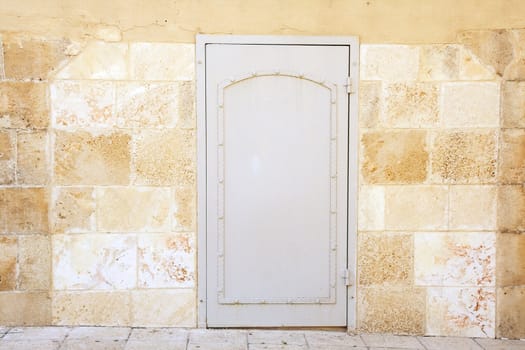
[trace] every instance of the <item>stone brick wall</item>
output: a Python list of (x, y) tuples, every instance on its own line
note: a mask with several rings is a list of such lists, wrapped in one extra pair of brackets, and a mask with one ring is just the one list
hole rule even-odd
[(525, 191), (525, 85), (519, 81), (525, 79), (525, 30), (464, 32), (459, 35), (457, 44), (409, 46), (395, 45), (362, 45), (361, 51), (360, 120), (360, 173), (358, 263), (358, 322), (360, 330), (375, 332), (413, 333), (433, 335), (523, 337), (525, 333), (525, 234)]
[(5, 35), (3, 39), (3, 57), (0, 87), (1, 236), (0, 241), (0, 324), (16, 324), (174, 326), (196, 326), (195, 282), (196, 273), (195, 202), (196, 192), (195, 177), (194, 46), (181, 44), (113, 43), (93, 42), (88, 44), (63, 41), (41, 40)]
[[(193, 44), (77, 42), (4, 34), (0, 59), (0, 297), (0, 324), (196, 326), (196, 146), (194, 102), (194, 48)], [(439, 335), (524, 337), (525, 269), (525, 30), (464, 32), (459, 35), (457, 43), (432, 45), (361, 45), (360, 121), (360, 174), (358, 256), (358, 327), (360, 331)]]

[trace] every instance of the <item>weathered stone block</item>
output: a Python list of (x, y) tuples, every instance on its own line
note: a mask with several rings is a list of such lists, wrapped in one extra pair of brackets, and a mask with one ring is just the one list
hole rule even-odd
[(525, 82), (510, 81), (506, 81), (502, 83), (501, 104), (501, 123), (504, 128), (525, 128)]
[(439, 233), (416, 233), (414, 241), (414, 262), (415, 284), (422, 286), (495, 286), (496, 242), (496, 233)]
[(108, 43), (97, 41), (93, 41), (86, 46), (75, 58), (55, 76), (59, 79), (104, 79), (109, 80), (124, 79), (128, 79), (128, 55), (129, 51), (127, 43)]
[(51, 115), (54, 126), (60, 128), (83, 127), (114, 127), (116, 124), (116, 119), (114, 115), (115, 95), (115, 87), (114, 83), (105, 81), (56, 81), (50, 85), (51, 101)]
[(464, 47), (461, 47), (460, 52), (460, 56), (459, 79), (468, 81), (479, 80), (494, 80), (498, 78), (494, 68), (491, 66), (486, 64), (470, 50)]
[(53, 325), (73, 325), (112, 326), (128, 326), (131, 324), (130, 309), (130, 304), (131, 300), (129, 292), (117, 291), (111, 292), (54, 292), (53, 297), (52, 320)]
[(97, 222), (98, 230), (104, 232), (127, 232), (131, 231), (140, 232), (165, 232), (170, 230), (170, 190), (166, 188), (140, 187), (141, 188), (132, 187), (128, 188), (124, 187), (97, 188)]
[(449, 203), (450, 207), (449, 216), (449, 228), (452, 230), (495, 230), (497, 218), (497, 190), (495, 186), (484, 186), (468, 185), (466, 186), (456, 185), (450, 187)]
[(53, 194), (53, 202), (52, 219), (53, 217), (52, 230), (53, 233), (68, 233), (91, 232), (95, 231), (95, 197), (93, 188), (87, 187), (79, 187), (75, 188), (69, 187), (55, 187)]
[(360, 186), (358, 201), (358, 228), (363, 231), (367, 231), (383, 230), (385, 225), (384, 221), (385, 217), (385, 191), (384, 187), (378, 186)]
[(7, 232), (14, 233), (48, 233), (48, 204), (47, 191), (43, 188), (6, 188), (4, 193), (6, 206), (6, 219)]
[(395, 45), (361, 45), (361, 52), (360, 67), (361, 69), (360, 78), (364, 80), (408, 81), (417, 79), (419, 67), (419, 48), (415, 46)]
[(195, 85), (193, 81), (182, 81), (178, 83), (178, 127), (185, 129), (195, 129), (196, 127), (195, 97)]
[(48, 158), (47, 154), (48, 144), (48, 139), (46, 131), (28, 133), (26, 132), (21, 132), (17, 134), (17, 167), (16, 171), (18, 184), (33, 185), (47, 185), (49, 175), (48, 168)]
[(499, 127), (500, 89), (499, 83), (493, 82), (462, 82), (460, 83), (444, 83), (442, 86), (442, 95), (440, 108), (441, 118), (444, 122), (444, 126), (453, 128), (462, 127)]
[(194, 62), (194, 54), (195, 46), (191, 44), (153, 43), (130, 43), (130, 65), (131, 79), (138, 80), (160, 80), (165, 81), (188, 80), (194, 80), (195, 71)]
[(136, 150), (134, 159), (135, 177), (135, 184), (142, 185), (181, 185), (194, 184), (196, 179), (195, 150), (196, 139), (195, 132), (191, 130), (177, 130), (157, 131), (144, 131), (139, 134), (134, 141)]
[(497, 294), (497, 326), (496, 337), (501, 337), (515, 339), (523, 339), (525, 332), (525, 310), (522, 305), (525, 305), (525, 286), (518, 287), (511, 287), (499, 288)]
[(25, 235), (19, 237), (19, 289), (24, 290), (48, 290), (51, 285), (51, 245), (49, 236), (35, 235)]
[(54, 155), (55, 163), (54, 170), (56, 183), (62, 185), (74, 185), (78, 184), (89, 185), (129, 185), (130, 171), (130, 145), (131, 137), (124, 133), (111, 133), (98, 135), (93, 135), (87, 132), (77, 132), (73, 133), (57, 131), (56, 136)]
[(426, 45), (420, 47), (419, 76), (419, 80), (427, 81), (438, 80), (457, 80), (459, 76), (460, 48), (458, 45)]
[(428, 157), (425, 131), (404, 131), (374, 132), (367, 132), (363, 134), (361, 138), (362, 156), (362, 175), (366, 183), (372, 184), (379, 183), (420, 183), (426, 181), (427, 173)]
[(386, 233), (360, 233), (358, 237), (358, 257), (359, 285), (411, 285), (413, 281), (413, 236), (410, 234)]
[(358, 313), (357, 317), (359, 330), (363, 332), (380, 333), (415, 334), (423, 334), (425, 331), (425, 318), (426, 296), (425, 289), (421, 288), (406, 288), (402, 287), (380, 288), (369, 287), (358, 289)]
[(525, 185), (507, 185), (498, 187), (498, 227), (501, 232), (521, 232), (525, 231)]
[(0, 291), (15, 290), (17, 285), (17, 258), (18, 254), (17, 237), (15, 236), (0, 236), (0, 250), (2, 253), (0, 256)]
[(117, 235), (87, 234), (83, 235), (58, 235), (52, 236), (53, 242), (53, 281), (55, 290), (77, 290), (116, 289), (127, 289), (136, 287), (137, 249), (136, 239), (135, 235)]
[(178, 290), (165, 290), (131, 291), (132, 309), (132, 325), (138, 327), (196, 327), (196, 298), (194, 290), (190, 289), (182, 289)]
[(361, 128), (372, 128), (380, 126), (380, 118), (382, 95), (381, 97), (382, 87), (381, 82), (377, 81), (361, 81), (359, 84), (359, 124)]
[(121, 83), (117, 85), (117, 95), (116, 114), (119, 127), (138, 128), (169, 128), (177, 125), (179, 118), (179, 87), (177, 83), (153, 83), (149, 84), (135, 82), (131, 83)]
[(15, 183), (15, 141), (16, 137), (14, 132), (6, 130), (2, 130), (0, 133), (0, 185), (7, 185)]
[(495, 131), (489, 130), (483, 131), (461, 131), (439, 132), (433, 135), (432, 158), (432, 179), (437, 182), (473, 184), (486, 183), (494, 183), (496, 179), (497, 147), (497, 135)]
[(509, 32), (505, 30), (476, 30), (463, 32), (458, 35), (458, 41), (463, 44), (469, 49), (486, 64), (491, 66), (499, 76), (503, 76), (506, 68), (513, 58), (513, 48)]
[(7, 326), (42, 326), (51, 324), (51, 299), (48, 292), (26, 292), (24, 293), (0, 293), (0, 317), (0, 324)]
[(505, 233), (497, 235), (497, 244), (496, 248), (497, 254), (497, 285), (503, 287), (525, 285), (525, 234)]
[(392, 127), (412, 128), (429, 127), (436, 126), (439, 122), (439, 114), (438, 101), (439, 85), (432, 83), (402, 83), (387, 85), (385, 91), (385, 105), (384, 115), (385, 125)]
[(195, 286), (196, 271), (195, 267), (196, 263), (195, 258), (195, 240), (192, 233), (181, 233), (177, 234), (159, 234), (141, 235), (138, 240), (139, 288), (186, 288)]
[(494, 288), (451, 288), (453, 287), (441, 288), (436, 287), (428, 289), (426, 328), (426, 335), (454, 336), (471, 337), (495, 337), (495, 318), (496, 298)]
[(195, 231), (197, 216), (196, 200), (197, 190), (193, 184), (179, 186), (174, 188), (174, 202), (175, 208), (172, 223), (172, 230), (176, 232), (180, 232)]
[(21, 80), (26, 79), (45, 80), (64, 64), (67, 59), (66, 53), (66, 49), (70, 42), (64, 40), (60, 41), (50, 40), (43, 41), (9, 38), (3, 42), (4, 54), (5, 75), (9, 79), (17, 79)]
[(0, 127), (13, 128), (46, 128), (49, 124), (49, 109), (47, 101), (47, 84), (42, 83), (24, 82), (9, 82), (5, 81), (0, 83)]
[(500, 145), (499, 164), (498, 175), (500, 183), (509, 184), (521, 184), (525, 183), (525, 129), (502, 129), (500, 135)]
[(386, 194), (385, 199), (385, 223), (386, 229), (397, 230), (442, 230), (447, 228), (448, 195), (446, 186), (389, 186), (385, 188)]

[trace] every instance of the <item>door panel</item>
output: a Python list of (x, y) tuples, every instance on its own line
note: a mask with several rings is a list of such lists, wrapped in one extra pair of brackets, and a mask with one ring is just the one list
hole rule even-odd
[(212, 327), (239, 326), (346, 326), (346, 285), (342, 277), (347, 257), (347, 189), (348, 97), (345, 86), (349, 70), (349, 46), (311, 45), (257, 45), (207, 44), (206, 49), (206, 152), (207, 316), (208, 325)]

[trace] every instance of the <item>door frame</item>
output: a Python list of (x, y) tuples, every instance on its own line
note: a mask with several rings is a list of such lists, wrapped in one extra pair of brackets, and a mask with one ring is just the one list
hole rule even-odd
[(198, 232), (197, 243), (197, 327), (202, 328), (207, 328), (207, 222), (207, 196), (206, 173), (207, 168), (206, 147), (206, 72), (205, 65), (206, 59), (205, 48), (207, 44), (218, 44), (305, 45), (346, 45), (351, 47), (350, 52), (349, 72), (351, 87), (349, 97), (348, 164), (348, 180), (347, 233), (347, 267), (351, 284), (347, 289), (347, 330), (356, 330), (357, 304), (356, 300), (357, 246), (357, 207), (358, 185), (358, 93), (359, 71), (359, 42), (357, 37), (339, 36), (265, 36), (243, 35), (205, 35), (197, 34), (196, 39), (196, 104), (197, 126), (197, 228)]

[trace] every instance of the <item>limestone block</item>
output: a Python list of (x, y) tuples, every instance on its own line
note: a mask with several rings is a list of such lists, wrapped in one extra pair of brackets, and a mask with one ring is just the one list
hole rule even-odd
[(54, 167), (55, 177), (55, 182), (60, 185), (128, 185), (130, 176), (130, 144), (131, 138), (129, 134), (119, 132), (96, 135), (85, 132), (71, 132), (56, 131), (54, 157), (55, 163)]
[(50, 85), (51, 103), (51, 112), (52, 122), (55, 127), (60, 128), (97, 127), (114, 127), (116, 124), (116, 119), (114, 115), (115, 95), (115, 86), (112, 82), (102, 81), (55, 81)]
[(500, 95), (500, 87), (499, 83), (493, 82), (458, 82), (456, 83), (444, 83), (442, 86), (442, 95), (440, 109), (440, 116), (446, 127), (454, 128), (467, 127), (499, 127)]
[(182, 81), (178, 83), (178, 127), (185, 129), (195, 129), (196, 127), (195, 94), (195, 85), (193, 81)]
[(498, 175), (500, 183), (509, 184), (521, 184), (525, 183), (525, 129), (502, 129), (500, 136), (500, 145), (499, 164)]
[(381, 95), (382, 90), (381, 82), (377, 81), (360, 81), (359, 86), (359, 126), (362, 128), (372, 128), (380, 126), (380, 117), (382, 96)]
[(525, 185), (507, 185), (498, 187), (498, 227), (501, 232), (525, 232)]
[(452, 230), (495, 230), (497, 218), (497, 190), (495, 186), (484, 186), (470, 185), (464, 186), (460, 185), (450, 186), (450, 196), (449, 203), (450, 207), (449, 216), (449, 228)]
[(37, 129), (46, 128), (49, 123), (49, 109), (47, 101), (47, 84), (30, 82), (19, 82), (5, 81), (0, 83), (0, 127), (11, 128), (26, 128)]
[(175, 232), (181, 232), (194, 231), (196, 226), (197, 216), (196, 199), (197, 191), (194, 185), (182, 185), (174, 188), (174, 211), (172, 223), (172, 230)]
[(522, 305), (525, 305), (525, 289), (524, 285), (519, 287), (511, 287), (499, 288), (497, 294), (497, 326), (496, 337), (501, 337), (515, 339), (523, 339), (525, 334), (525, 310)]
[(459, 76), (460, 80), (470, 81), (477, 80), (494, 80), (498, 77), (496, 73), (494, 68), (490, 66), (485, 64), (474, 54), (468, 49), (461, 46), (460, 53)]
[(510, 33), (505, 30), (474, 30), (460, 33), (457, 38), (458, 42), (462, 43), (478, 57), (479, 57), (482, 62), (492, 67), (499, 76), (503, 76), (506, 68), (513, 58), (513, 48)]
[(138, 283), (140, 288), (191, 288), (195, 286), (196, 272), (196, 263), (195, 258), (196, 254), (194, 233), (180, 233), (178, 234), (156, 234), (140, 235), (138, 239), (138, 261), (139, 267), (138, 276), (139, 280)]
[(525, 128), (525, 82), (506, 81), (502, 83), (501, 104), (501, 123), (504, 128)]
[(155, 131), (144, 131), (137, 135), (134, 139), (136, 153), (134, 158), (135, 178), (134, 183), (138, 185), (155, 185), (159, 186), (166, 185), (182, 185), (195, 184), (196, 176), (195, 152), (196, 146), (196, 136), (194, 130), (175, 130)]
[(425, 316), (426, 296), (425, 289), (421, 288), (398, 287), (382, 288), (378, 288), (369, 287), (358, 289), (358, 305), (360, 306), (357, 311), (358, 329), (363, 332), (378, 333), (417, 334), (423, 334), (425, 331)]
[(5, 185), (13, 184), (15, 181), (15, 142), (16, 137), (14, 132), (7, 130), (2, 130), (0, 133), (0, 184)]
[(5, 189), (0, 188), (0, 233), (4, 233), (7, 232), (7, 200), (6, 193)]
[(386, 229), (397, 230), (440, 230), (447, 229), (448, 193), (446, 186), (387, 186), (385, 194), (385, 223)]
[(362, 185), (359, 190), (358, 203), (358, 226), (359, 230), (366, 231), (383, 230), (385, 225), (384, 221), (385, 215), (385, 191), (384, 187), (378, 186), (366, 186)]
[(179, 290), (164, 290), (132, 291), (131, 296), (132, 304), (131, 309), (132, 325), (140, 327), (196, 327), (196, 298), (195, 291), (191, 289), (181, 289)]
[(98, 230), (102, 232), (164, 232), (170, 230), (170, 188), (139, 187), (106, 187), (97, 189), (97, 220)]
[(46, 189), (42, 188), (6, 188), (4, 193), (6, 206), (7, 232), (14, 233), (48, 233), (48, 197)]
[(427, 335), (453, 336), (470, 337), (495, 337), (495, 304), (496, 300), (495, 291), (493, 287), (481, 288), (454, 288), (450, 287), (442, 288), (438, 287), (428, 288), (427, 306), (426, 331)]
[(418, 74), (419, 80), (425, 81), (448, 80), (457, 80), (459, 77), (460, 46), (456, 45), (425, 45), (420, 47), (419, 76)]
[(42, 326), (51, 324), (51, 299), (48, 292), (25, 292), (23, 293), (0, 293), (0, 317), (0, 324), (7, 326)]
[(97, 41), (93, 41), (86, 46), (70, 63), (57, 73), (56, 78), (61, 79), (98, 79), (115, 80), (128, 78), (128, 55), (129, 51), (128, 44), (122, 43), (108, 43)]
[(195, 46), (191, 44), (157, 43), (130, 43), (130, 69), (131, 79), (136, 80), (155, 80), (166, 81), (189, 80), (194, 80), (195, 72), (194, 62), (195, 58)]
[(389, 127), (414, 128), (431, 127), (439, 125), (439, 85), (434, 83), (398, 83), (387, 85), (385, 91), (385, 107), (383, 120), (385, 121), (385, 125)]
[(91, 291), (87, 292), (53, 292), (52, 321), (53, 325), (82, 325), (105, 326), (127, 326), (131, 324), (130, 311), (130, 296), (129, 292), (115, 291), (110, 292)]
[(358, 272), (360, 285), (411, 285), (413, 281), (413, 236), (410, 234), (386, 233), (368, 233), (360, 233), (358, 237)]
[(0, 291), (15, 290), (17, 285), (17, 254), (18, 256), (17, 237), (15, 236), (0, 236), (0, 250), (2, 253), (0, 256)]
[(425, 181), (427, 176), (428, 155), (426, 141), (426, 132), (414, 130), (402, 130), (398, 131), (374, 132), (364, 132), (361, 138), (362, 160), (362, 175), (365, 182), (369, 184), (388, 183), (403, 183), (407, 184), (412, 183), (420, 183)]
[(56, 72), (67, 60), (66, 49), (70, 43), (66, 40), (57, 41), (55, 40), (30, 40), (11, 38), (7, 38), (3, 41), (4, 55), (5, 74), (8, 79), (26, 80), (24, 79), (41, 80), (45, 80)]
[(497, 285), (502, 287), (525, 285), (525, 234), (505, 233), (497, 235), (497, 259)]
[(179, 115), (179, 91), (177, 83), (146, 83), (133, 82), (129, 83), (118, 83), (117, 90), (116, 116), (120, 127), (133, 128), (170, 128), (178, 125)]
[(91, 232), (95, 231), (95, 194), (92, 187), (54, 187), (53, 190), (52, 225), (52, 233), (70, 233)]
[(431, 164), (432, 172), (432, 180), (436, 182), (466, 184), (495, 183), (496, 179), (497, 147), (497, 131), (487, 130), (482, 131), (459, 131), (437, 132), (433, 135)]
[(47, 151), (48, 147), (48, 137), (46, 131), (40, 131), (38, 132), (19, 132), (17, 135), (17, 167), (16, 169), (17, 183), (27, 185), (47, 185), (49, 176)]
[(395, 45), (361, 45), (361, 49), (360, 68), (361, 68), (360, 79), (365, 80), (407, 81), (416, 80), (418, 75), (419, 65), (419, 49), (417, 46)]
[(53, 243), (53, 281), (55, 290), (67, 290), (125, 289), (134, 288), (136, 284), (136, 270), (137, 266), (136, 241), (135, 235), (117, 235), (86, 234), (84, 235), (56, 235), (52, 237)]
[(414, 241), (414, 262), (415, 284), (421, 286), (495, 286), (496, 252), (496, 233), (439, 233), (416, 233)]
[(25, 235), (19, 237), (19, 289), (24, 290), (48, 290), (51, 285), (51, 244), (48, 236), (36, 235)]

